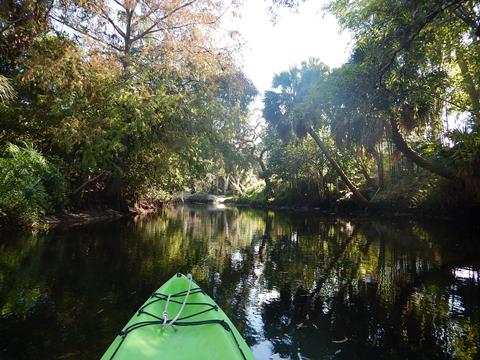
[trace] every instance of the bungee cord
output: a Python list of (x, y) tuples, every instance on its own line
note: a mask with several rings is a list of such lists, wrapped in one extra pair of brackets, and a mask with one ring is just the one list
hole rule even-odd
[[(205, 302), (188, 302), (189, 295), (201, 293), (206, 294), (200, 287), (192, 288), (193, 279), (191, 273), (186, 276), (189, 280), (188, 289), (174, 294), (165, 294), (158, 292), (154, 292), (151, 296), (152, 300), (143, 305), (137, 312), (137, 317), (143, 314), (153, 318), (154, 320), (139, 321), (124, 328), (118, 335), (121, 339), (111, 356), (108, 360), (113, 360), (127, 337), (133, 331), (148, 326), (153, 326), (158, 325), (166, 328), (169, 326), (196, 326), (217, 324), (222, 326), (225, 330), (230, 333), (239, 351), (242, 360), (247, 360), (245, 355), (230, 325), (224, 319), (198, 320), (192, 320), (198, 316), (204, 314), (210, 311), (218, 311), (219, 309), (217, 305)], [(162, 314), (157, 315), (147, 310), (151, 305), (165, 301), (165, 306)], [(176, 315), (170, 321), (168, 318), (168, 306), (173, 303), (182, 305)], [(186, 306), (202, 307), (206, 307), (192, 314), (181, 317)], [(183, 296), (183, 301), (175, 300)], [(178, 272), (177, 277), (184, 276)], [(188, 319), (192, 319), (189, 321), (184, 321)]]

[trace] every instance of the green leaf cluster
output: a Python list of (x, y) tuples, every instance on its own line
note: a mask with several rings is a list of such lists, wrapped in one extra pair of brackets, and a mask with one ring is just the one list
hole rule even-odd
[(15, 218), (19, 218), (22, 223), (26, 225), (33, 225), (37, 224), (45, 213), (61, 207), (65, 204), (65, 181), (59, 167), (49, 161), (29, 144), (22, 147), (9, 143), (2, 149), (0, 157), (0, 169), (2, 169), (0, 176), (0, 212), (2, 216), (7, 216), (11, 219)]

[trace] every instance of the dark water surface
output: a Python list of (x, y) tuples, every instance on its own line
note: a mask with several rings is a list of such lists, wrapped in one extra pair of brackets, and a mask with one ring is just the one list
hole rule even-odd
[(116, 334), (150, 294), (176, 272), (192, 273), (198, 284), (210, 294), (237, 326), (258, 359), (480, 359), (480, 229), (448, 222), (418, 222), (411, 220), (395, 220), (328, 218), (305, 212), (277, 212), (251, 209), (179, 206), (165, 210), (162, 215), (154, 218), (51, 231), (45, 235), (3, 236), (0, 242), (0, 359), (96, 359), (101, 356)]

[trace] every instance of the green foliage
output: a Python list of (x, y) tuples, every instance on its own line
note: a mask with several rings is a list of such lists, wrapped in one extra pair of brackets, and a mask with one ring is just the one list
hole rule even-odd
[[(357, 172), (358, 168), (354, 160), (354, 153), (349, 149), (333, 146), (330, 135), (335, 128), (336, 117), (332, 113), (332, 98), (331, 91), (337, 79), (325, 65), (314, 59), (304, 62), (299, 67), (293, 67), (288, 71), (276, 75), (273, 80), (274, 91), (267, 91), (264, 100), (264, 116), (272, 130), (268, 136), (276, 136), (285, 142), (287, 151), (282, 153), (283, 148), (275, 154), (276, 145), (270, 140), (271, 145), (265, 146), (270, 150), (269, 159), (269, 165), (272, 175), (276, 175), (280, 178), (288, 178), (289, 189), (296, 188), (297, 193), (306, 200), (330, 198), (330, 184), (336, 181), (338, 175), (346, 186), (354, 195), (356, 199), (364, 203), (368, 202), (357, 188), (358, 181), (352, 182), (351, 176)], [(310, 142), (301, 142), (308, 134), (311, 136)]]
[[(479, 47), (478, 8), (476, 2), (439, 1), (435, 0), (420, 2), (399, 1), (388, 3), (376, 0), (360, 1), (339, 0), (330, 2), (327, 9), (335, 15), (342, 26), (353, 33), (356, 43), (349, 61), (338, 69), (321, 69), (321, 65), (312, 61), (276, 75), (273, 81), (274, 91), (266, 92), (264, 115), (269, 125), (275, 128), (277, 137), (287, 142), (285, 149), (277, 150), (271, 139), (265, 138), (269, 152), (269, 168), (274, 182), (276, 178), (292, 183), (304, 181), (297, 174), (304, 173), (306, 181), (319, 182), (312, 173), (301, 169), (303, 165), (314, 162), (306, 149), (297, 148), (298, 154), (289, 153), (296, 138), (305, 136), (311, 126), (322, 133), (322, 137), (329, 149), (341, 163), (343, 171), (359, 185), (358, 173), (362, 174), (372, 194), (381, 187), (379, 200), (384, 201), (388, 196), (396, 202), (422, 208), (428, 203), (442, 204), (440, 193), (449, 189), (435, 176), (425, 175), (419, 168), (451, 180), (460, 195), (449, 197), (442, 203), (457, 206), (468, 196), (474, 203), (480, 196), (480, 161), (478, 135), (478, 123), (480, 119)], [(453, 118), (468, 118), (465, 129), (449, 131)], [(315, 192), (308, 191), (305, 197), (311, 199)], [(349, 181), (338, 172), (347, 186)], [(348, 186), (356, 196), (353, 186)], [(369, 174), (375, 170), (377, 176)]]
[(448, 135), (454, 144), (451, 148), (440, 153), (438, 161), (447, 162), (452, 164), (459, 178), (464, 180), (465, 188), (461, 192), (473, 201), (479, 203), (480, 201), (480, 133), (478, 130), (478, 126), (475, 125), (472, 130), (467, 132), (458, 130), (450, 132)]
[[(212, 46), (217, 25), (211, 22), (221, 11), (221, 2), (207, 0), (179, 7), (176, 1), (157, 2), (146, 0), (117, 9), (119, 17), (111, 17), (115, 7), (87, 2), (24, 1), (0, 6), (0, 146), (6, 146), (4, 161), (13, 157), (9, 143), (29, 143), (49, 159), (58, 158), (65, 164), (62, 170), (72, 189), (80, 189), (75, 201), (91, 196), (119, 207), (117, 199), (123, 201), (123, 208), (141, 198), (164, 198), (187, 187), (219, 191), (219, 179), (225, 184), (221, 190), (256, 197), (254, 188), (265, 181), (267, 201), (273, 194), (278, 198), (319, 201), (341, 196), (346, 189), (337, 183), (338, 176), (359, 199), (363, 198), (357, 187), (395, 186), (396, 181), (384, 182), (385, 172), (399, 178), (402, 172), (413, 172), (411, 163), (400, 167), (402, 155), (429, 171), (441, 168), (451, 169), (436, 174), (453, 173), (475, 197), (480, 195), (478, 124), (480, 120), (480, 72), (478, 30), (478, 8), (474, 1), (446, 2), (435, 0), (420, 2), (397, 1), (389, 4), (376, 0), (358, 2), (346, 0), (332, 1), (328, 8), (354, 35), (356, 42), (350, 61), (340, 68), (332, 70), (313, 58), (277, 75), (273, 80), (274, 91), (265, 92), (264, 116), (268, 124), (259, 144), (259, 131), (248, 123), (248, 106), (258, 93), (227, 53)], [(41, 177), (45, 192), (36, 185), (19, 198), (37, 204), (32, 219), (62, 203), (48, 186), (49, 179), (30, 170), (31, 177)], [(470, 119), (466, 131), (445, 131), (445, 115)], [(301, 1), (279, 0), (272, 4), (295, 8)], [(412, 201), (423, 204), (425, 196), (420, 194)], [(35, 207), (15, 205), (16, 212)], [(173, 10), (164, 17), (158, 15), (170, 6)], [(177, 31), (162, 25), (179, 24)], [(64, 195), (64, 185), (58, 183), (59, 193)], [(72, 30), (62, 33), (60, 23)], [(141, 10), (150, 6), (147, 15)], [(394, 142), (399, 151), (391, 150)], [(254, 179), (256, 171), (262, 180)]]
[(456, 130), (449, 132), (448, 136), (452, 141), (455, 145), (448, 151), (450, 157), (454, 160), (461, 162), (465, 164), (472, 164), (480, 159), (480, 132), (476, 129), (467, 132), (459, 130)]
[(323, 115), (324, 95), (323, 88), (329, 73), (328, 67), (320, 62), (316, 59), (310, 59), (302, 63), (300, 67), (292, 67), (289, 71), (285, 71), (275, 75), (272, 84), (275, 90), (266, 92), (264, 100), (264, 109), (263, 114), (268, 123), (276, 128), (280, 137), (285, 140), (289, 140), (295, 136), (302, 137), (306, 136), (307, 130), (310, 126), (315, 125), (318, 129), (325, 126), (325, 118)]
[(266, 204), (274, 204), (275, 199), (269, 198), (266, 195), (263, 188), (259, 188), (254, 191), (246, 193), (242, 195), (238, 195), (226, 200), (225, 203), (232, 202), (238, 204), (253, 206), (263, 206)]
[(42, 216), (51, 211), (64, 205), (65, 201), (65, 185), (63, 177), (58, 167), (48, 160), (40, 153), (31, 146), (20, 147), (10, 143), (5, 146), (0, 157), (0, 216), (7, 216), (13, 218), (18, 217), (25, 225), (34, 225), (38, 224)]
[(372, 0), (361, 2), (339, 0), (331, 2), (328, 7), (344, 28), (348, 29), (353, 33), (356, 44), (349, 62), (339, 69), (340, 80), (338, 92), (340, 96), (332, 102), (334, 110), (336, 141), (346, 144), (362, 144), (373, 156), (375, 146), (389, 136), (403, 155), (422, 168), (449, 179), (468, 180), (472, 173), (466, 176), (457, 170), (463, 160), (456, 164), (458, 158), (444, 155), (451, 152), (451, 148), (466, 149), (462, 144), (457, 144), (455, 136), (445, 141), (448, 130), (443, 127), (455, 117), (467, 117), (471, 120), (466, 133), (471, 133), (480, 116), (478, 58), (478, 27), (472, 19), (478, 18), (478, 9), (473, 1), (458, 2), (454, 1), (447, 2), (434, 0), (419, 2), (399, 1), (387, 4), (381, 1)]
[(184, 199), (190, 202), (207, 203), (216, 203), (217, 201), (217, 197), (207, 193), (199, 192), (190, 195)]
[[(248, 106), (256, 94), (255, 88), (231, 59), (219, 51), (209, 52), (209, 32), (187, 37), (192, 23), (210, 22), (210, 13), (220, 10), (207, 1), (201, 7), (182, 6), (170, 14), (179, 23), (185, 23), (188, 28), (173, 33), (168, 45), (164, 35), (145, 33), (149, 40), (133, 39), (133, 32), (121, 39), (106, 36), (95, 26), (88, 26), (109, 15), (93, 4), (69, 2), (54, 4), (55, 14), (42, 2), (28, 2), (0, 9), (0, 24), (7, 27), (0, 34), (5, 39), (21, 38), (22, 48), (0, 46), (0, 73), (8, 76), (18, 95), (16, 101), (0, 102), (0, 144), (27, 142), (50, 158), (60, 158), (65, 165), (64, 172), (74, 192), (74, 201), (80, 205), (104, 203), (125, 210), (127, 202), (131, 204), (143, 197), (151, 199), (164, 198), (203, 178), (217, 165), (237, 158), (233, 139), (246, 125), (248, 114)], [(146, 1), (136, 7), (133, 24), (137, 33), (150, 20), (142, 15), (140, 7), (152, 5), (152, 17), (174, 3), (158, 5)], [(71, 32), (51, 31), (59, 22), (49, 23), (49, 16), (60, 16), (60, 21), (89, 33), (86, 38), (73, 36)], [(36, 11), (44, 16), (29, 32), (27, 18), (35, 19)], [(116, 30), (126, 26), (127, 17), (111, 19), (118, 22)], [(119, 47), (124, 46), (124, 52), (118, 52)]]
[[(281, 204), (306, 204), (315, 205), (333, 203), (349, 190), (337, 183), (338, 175), (325, 158), (311, 138), (293, 140), (287, 144), (280, 143), (270, 147), (268, 160), (269, 170), (272, 176), (274, 202)], [(353, 156), (347, 152), (338, 150), (335, 146), (333, 140), (324, 134), (323, 138), (330, 152), (334, 154), (341, 163), (348, 176), (360, 183), (358, 164)]]

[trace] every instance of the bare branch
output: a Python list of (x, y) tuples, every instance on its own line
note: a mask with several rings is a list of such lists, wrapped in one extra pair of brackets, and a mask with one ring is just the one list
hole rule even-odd
[(160, 22), (168, 18), (177, 12), (191, 5), (197, 1), (198, 0), (191, 0), (186, 3), (172, 10), (157, 20), (149, 27), (144, 31), (136, 36), (132, 39), (132, 42), (142, 38), (146, 35), (150, 34), (154, 28), (158, 26)]
[(60, 18), (55, 17), (55, 16), (50, 14), (50, 17), (54, 20), (68, 27), (77, 32), (103, 44), (112, 48), (122, 53), (123, 49), (113, 44), (103, 40), (100, 38), (95, 36), (84, 30), (83, 30)]
[(127, 10), (123, 3), (117, 0), (114, 0), (115, 3), (124, 9)]
[(149, 7), (149, 11), (140, 17), (132, 23), (132, 26), (135, 26), (142, 21), (148, 18), (152, 15), (157, 11), (159, 10), (159, 7), (152, 8), (148, 2), (146, 2), (145, 5)]
[(99, 10), (103, 16), (102, 17), (110, 23), (117, 32), (118, 33), (124, 38), (125, 38), (125, 34), (118, 26), (109, 15), (101, 6), (100, 8), (96, 10)]
[[(213, 20), (205, 22), (196, 22), (184, 23), (184, 24), (167, 27), (159, 28), (150, 30), (147, 35), (162, 31), (177, 30), (179, 29), (197, 25), (212, 25), (218, 22), (228, 10), (229, 6), (217, 17)], [(145, 38), (145, 36), (140, 37), (136, 36), (132, 41), (133, 43), (141, 38)], [(156, 22), (160, 23), (163, 19), (160, 19)]]
[(83, 183), (73, 191), (72, 191), (71, 195), (74, 195), (81, 191), (90, 184), (94, 182), (99, 179), (105, 175), (109, 174), (109, 172), (104, 170), (101, 173), (94, 177), (88, 180)]

